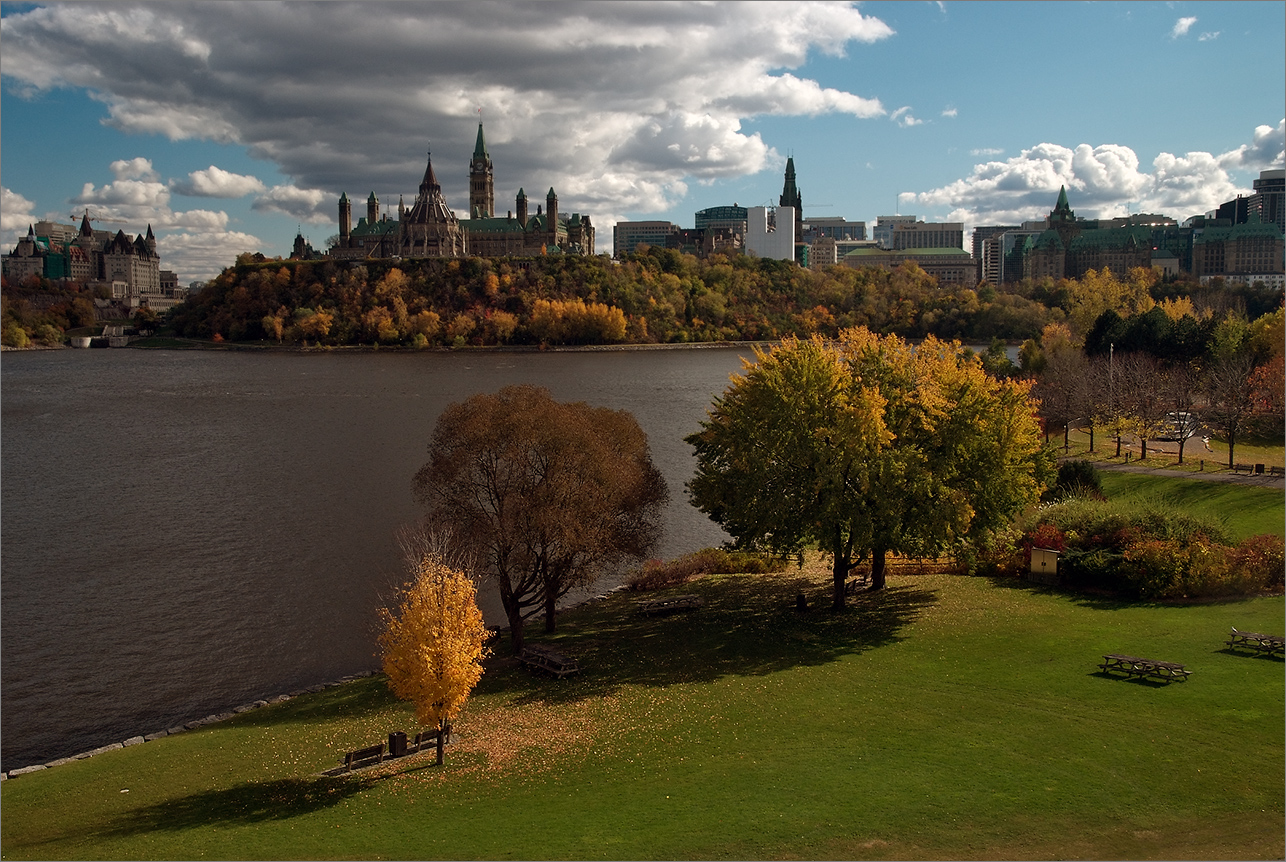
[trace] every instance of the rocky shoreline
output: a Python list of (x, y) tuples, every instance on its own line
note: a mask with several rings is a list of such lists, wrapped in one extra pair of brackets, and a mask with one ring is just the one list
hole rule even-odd
[(0, 781), (52, 768), (75, 761), (82, 760), (107, 752), (141, 744), (220, 722), (266, 706), (284, 702), (306, 694), (314, 693), (375, 675), (376, 671), (372, 670), (346, 676), (334, 681), (319, 684), (236, 707), (227, 711), (206, 716), (170, 728), (132, 737), (120, 742), (112, 743), (70, 756), (56, 759), (46, 763), (22, 767), (0, 773)]

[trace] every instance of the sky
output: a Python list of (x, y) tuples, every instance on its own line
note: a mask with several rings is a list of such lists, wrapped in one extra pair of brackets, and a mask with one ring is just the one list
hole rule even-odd
[(413, 200), (429, 154), (450, 207), (467, 216), (469, 163), (481, 118), (494, 167), (497, 214), (511, 210), (520, 187), (536, 206), (553, 187), (562, 212), (590, 215), (599, 252), (610, 252), (615, 221), (661, 219), (691, 228), (697, 210), (719, 205), (776, 205), (787, 158), (793, 157), (806, 218), (841, 216), (873, 225), (880, 215), (913, 214), (926, 221), (959, 221), (971, 228), (1044, 217), (1064, 185), (1076, 215), (1093, 218), (1152, 211), (1183, 220), (1250, 191), (1261, 170), (1282, 168), (1286, 134), (1286, 2), (714, 2), (299, 2), (211, 2), (0, 3), (0, 243), (7, 253), (35, 220), (71, 221), (87, 210), (102, 229), (156, 233), (163, 268), (177, 271), (181, 283), (210, 279), (244, 251), (287, 256), (298, 232), (320, 250), (337, 230), (337, 200), (347, 192), (360, 216), (372, 191), (388, 209)]

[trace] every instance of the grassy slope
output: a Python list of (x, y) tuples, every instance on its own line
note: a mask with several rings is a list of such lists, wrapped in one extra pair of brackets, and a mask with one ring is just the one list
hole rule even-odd
[[(533, 677), (500, 659), (466, 710), (444, 769), (408, 760), (344, 779), (315, 778), (345, 750), (376, 741), (393, 728), (412, 729), (410, 708), (392, 701), (377, 677), (260, 710), (215, 726), (4, 782), (2, 833), (4, 858), (830, 858), (1282, 858), (1284, 684), (1280, 660), (1228, 653), (1222, 643), (1229, 627), (1281, 633), (1286, 622), (1281, 596), (1183, 607), (1114, 602), (974, 578), (896, 575), (884, 594), (860, 596), (848, 615), (792, 610), (800, 588), (818, 605), (825, 595), (824, 574), (810, 570), (774, 576), (722, 576), (680, 589), (705, 596), (704, 609), (668, 618), (640, 618), (625, 594), (566, 615), (550, 641), (581, 657), (585, 675), (561, 681)], [(1102, 676), (1094, 665), (1106, 651), (1183, 661), (1195, 672), (1187, 683), (1156, 686)]]
[(1283, 535), (1286, 525), (1286, 498), (1280, 490), (1234, 484), (1188, 480), (1183, 478), (1100, 471), (1105, 495), (1114, 500), (1162, 501), (1179, 509), (1223, 523), (1233, 539), (1239, 541), (1251, 536), (1265, 534)]

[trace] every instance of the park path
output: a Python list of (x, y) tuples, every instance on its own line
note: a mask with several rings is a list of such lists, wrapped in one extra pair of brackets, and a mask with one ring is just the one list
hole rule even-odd
[(1257, 475), (1249, 474), (1245, 475), (1227, 472), (1220, 468), (1218, 472), (1193, 471), (1182, 471), (1129, 464), (1093, 462), (1096, 468), (1103, 471), (1127, 472), (1141, 474), (1216, 482), (1286, 490), (1286, 477), (1270, 477), (1267, 473)]

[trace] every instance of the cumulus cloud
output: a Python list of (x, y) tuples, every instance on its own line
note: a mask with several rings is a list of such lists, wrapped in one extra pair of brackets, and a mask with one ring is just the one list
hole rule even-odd
[(958, 116), (958, 110), (954, 107), (948, 107), (941, 112), (942, 117), (947, 117), (954, 118)]
[(262, 250), (262, 242), (254, 235), (232, 231), (188, 231), (157, 238), (157, 250), (164, 268), (176, 270), (183, 282), (195, 280), (205, 281), (211, 279), (234, 261), (239, 254)]
[[(11, 14), (2, 20), (6, 84), (20, 92), (38, 92), (60, 86), (85, 87), (107, 106), (109, 123), (128, 132), (241, 144), (254, 156), (272, 161), (295, 189), (324, 190), (333, 200), (341, 192), (415, 193), (430, 143), (436, 160), (463, 166), (472, 151), (480, 107), (496, 172), (496, 198), (509, 200), (519, 187), (557, 190), (565, 209), (590, 209), (609, 188), (623, 195), (611, 204), (623, 212), (664, 209), (691, 183), (756, 173), (781, 158), (741, 124), (756, 115), (885, 117), (879, 97), (827, 87), (792, 73), (817, 53), (835, 56), (894, 35), (889, 25), (846, 2), (667, 4), (664, 16), (645, 3), (479, 2), (315, 3), (302, 7), (257, 2), (51, 5)], [(310, 221), (308, 200), (215, 177), (212, 170), (174, 184), (175, 193), (261, 194), (260, 208), (274, 207)], [(450, 201), (468, 197), (464, 169), (438, 172)], [(921, 122), (908, 112), (896, 118), (905, 126)]]
[(966, 224), (1016, 224), (1045, 217), (1052, 208), (1060, 187), (1065, 186), (1074, 210), (1081, 216), (1107, 218), (1142, 211), (1166, 214), (1179, 220), (1214, 209), (1223, 202), (1251, 191), (1228, 174), (1231, 169), (1259, 169), (1281, 164), (1284, 125), (1256, 127), (1252, 143), (1220, 155), (1193, 151), (1182, 155), (1159, 153), (1146, 168), (1131, 148), (1116, 144), (1065, 146), (1044, 142), (1003, 161), (989, 161), (975, 166), (971, 175), (936, 189), (906, 196), (914, 206)]
[(1197, 17), (1182, 17), (1177, 20), (1172, 29), (1171, 34), (1171, 38), (1176, 39), (1186, 35), (1197, 21)]
[[(29, 227), (39, 219), (34, 215), (35, 203), (6, 187), (0, 187), (0, 234), (6, 244), (12, 244), (21, 236), (25, 236)], [(12, 249), (5, 248), (6, 253)]]
[[(188, 185), (210, 192), (257, 184), (258, 189), (265, 188), (257, 179), (229, 173), (216, 168), (192, 173), (186, 180), (164, 182), (146, 158), (113, 161), (109, 166), (113, 180), (100, 186), (85, 182), (80, 194), (67, 201), (75, 209), (88, 209), (101, 220), (101, 227), (123, 230), (132, 236), (153, 228), (164, 268), (176, 271), (183, 280), (206, 280), (216, 275), (243, 251), (258, 250), (259, 241), (249, 234), (229, 229), (230, 219), (225, 211), (204, 209), (176, 210), (171, 207), (171, 190), (178, 191)], [(7, 197), (3, 206), (7, 217), (9, 206)], [(218, 255), (235, 248), (231, 256)]]
[(334, 224), (337, 218), (337, 201), (333, 195), (318, 189), (302, 189), (287, 185), (279, 185), (257, 198), (252, 205), (252, 210), (284, 214), (303, 222), (318, 224)]
[(1286, 162), (1286, 120), (1282, 120), (1274, 127), (1267, 125), (1258, 125), (1254, 131), (1252, 141), (1218, 157), (1222, 166), (1230, 168), (1239, 168), (1251, 170), (1263, 170), (1283, 167)]
[(267, 190), (265, 184), (254, 176), (235, 174), (212, 165), (207, 169), (191, 172), (186, 180), (174, 181), (170, 183), (171, 190), (185, 196), (208, 197), (233, 199)]

